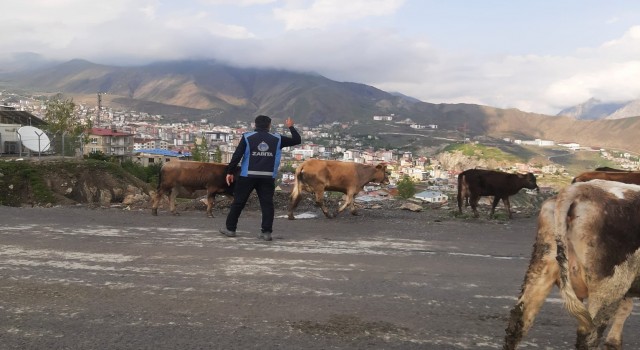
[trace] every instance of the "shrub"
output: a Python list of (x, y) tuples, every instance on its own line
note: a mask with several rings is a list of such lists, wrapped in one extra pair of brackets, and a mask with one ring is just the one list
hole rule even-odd
[(414, 182), (410, 177), (406, 176), (403, 177), (403, 178), (398, 181), (397, 186), (399, 196), (405, 199), (406, 199), (410, 198), (414, 196), (416, 192), (416, 188)]

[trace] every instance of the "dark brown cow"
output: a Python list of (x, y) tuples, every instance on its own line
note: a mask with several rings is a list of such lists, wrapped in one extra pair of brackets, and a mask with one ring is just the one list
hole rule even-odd
[(168, 195), (170, 212), (174, 215), (179, 215), (176, 211), (175, 200), (181, 188), (192, 194), (197, 190), (207, 190), (207, 208), (206, 212), (208, 217), (213, 217), (212, 210), (215, 200), (216, 194), (225, 194), (231, 196), (233, 195), (233, 186), (228, 186), (226, 182), (226, 164), (189, 161), (171, 161), (164, 164), (161, 169), (156, 193), (152, 200), (152, 214), (157, 216), (157, 209), (164, 194)]
[(534, 189), (538, 190), (535, 176), (531, 173), (523, 174), (512, 174), (499, 171), (478, 169), (468, 169), (458, 175), (458, 195), (457, 200), (459, 209), (459, 213), (462, 213), (463, 202), (469, 201), (469, 204), (472, 208), (475, 217), (479, 217), (477, 210), (477, 205), (481, 196), (494, 196), (491, 210), (490, 217), (494, 216), (495, 208), (501, 199), (504, 204), (509, 217), (512, 218), (510, 207), (509, 197), (515, 194), (523, 188)]
[[(579, 322), (576, 345), (577, 349), (596, 349), (600, 344), (607, 326), (611, 327), (604, 344), (609, 349), (620, 349), (622, 345), (622, 331), (626, 318), (630, 315), (633, 305), (632, 298), (640, 295), (640, 186), (609, 181), (594, 180), (589, 182), (577, 183), (565, 188), (554, 198), (548, 200), (544, 203), (538, 218), (538, 231), (531, 259), (518, 301), (511, 311), (505, 338), (504, 349), (515, 349), (530, 328), (537, 314), (554, 285), (559, 286), (566, 308)], [(588, 298), (586, 308), (582, 301)]]
[(347, 196), (345, 202), (339, 209), (335, 215), (339, 214), (349, 205), (352, 216), (357, 214), (354, 204), (354, 196), (361, 191), (367, 183), (372, 182), (383, 184), (389, 183), (386, 165), (378, 164), (377, 166), (346, 162), (326, 160), (310, 159), (304, 162), (296, 169), (295, 180), (295, 184), (291, 194), (290, 203), (288, 213), (288, 218), (292, 220), (294, 219), (293, 211), (297, 206), (301, 198), (301, 193), (303, 190), (315, 194), (316, 204), (321, 207), (325, 216), (329, 218), (333, 217), (328, 211), (324, 203), (324, 191), (336, 191), (344, 193)]
[(624, 170), (608, 167), (599, 167), (595, 169), (595, 171), (599, 171), (616, 172), (629, 172), (628, 170)]
[(589, 181), (594, 179), (598, 179), (612, 181), (616, 181), (625, 183), (634, 184), (640, 185), (640, 172), (616, 171), (591, 171), (589, 172), (585, 172), (580, 174), (573, 179), (572, 183)]

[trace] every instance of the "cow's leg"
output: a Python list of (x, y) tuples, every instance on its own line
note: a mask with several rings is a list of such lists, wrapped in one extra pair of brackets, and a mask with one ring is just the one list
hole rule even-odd
[(213, 207), (215, 203), (215, 199), (216, 193), (214, 192), (208, 192), (207, 199), (207, 207), (206, 211), (207, 217), (212, 218), (214, 217), (212, 211)]
[(355, 208), (354, 195), (353, 193), (349, 192), (345, 194), (345, 201), (343, 205), (339, 208), (336, 215), (340, 213), (346, 209), (348, 207), (350, 207), (350, 211), (352, 215), (358, 215), (358, 214)]
[(158, 189), (152, 198), (152, 202), (151, 207), (152, 205), (152, 214), (153, 216), (157, 216), (158, 214), (158, 208), (162, 195), (161, 196), (161, 191), (162, 190)]
[(327, 218), (333, 218), (333, 216), (328, 210), (324, 202), (324, 189), (319, 188), (315, 188), (317, 189), (314, 189), (315, 199), (315, 205), (321, 207), (321, 208), (324, 214)]
[(632, 298), (625, 298), (620, 304), (617, 310), (611, 323), (611, 327), (606, 338), (604, 346), (605, 346), (605, 349), (612, 350), (617, 350), (622, 349), (622, 337), (623, 327), (626, 320), (631, 313), (633, 308), (633, 302)]
[(180, 214), (176, 212), (176, 199), (178, 192), (176, 189), (172, 189), (168, 196), (169, 198), (169, 204), (170, 212), (174, 215), (178, 215)]
[(355, 204), (355, 200), (354, 198), (355, 194), (351, 194), (353, 195), (348, 195), (348, 198), (350, 198), (350, 213), (355, 216), (359, 215), (359, 213), (357, 211)]
[(616, 311), (620, 305), (621, 299), (617, 299), (605, 304), (598, 298), (590, 294), (588, 305), (589, 313), (592, 315), (594, 326), (593, 328), (578, 327), (576, 345), (576, 349), (598, 349), (601, 340), (610, 318)]
[(538, 220), (538, 228), (529, 266), (526, 273), (518, 301), (510, 313), (510, 317), (506, 331), (505, 341), (503, 349), (515, 349), (519, 343), (529, 330), (545, 300), (559, 276), (559, 266), (556, 260), (557, 253), (554, 232), (554, 200), (549, 200), (542, 205)]
[(155, 194), (152, 199), (152, 215), (157, 216), (158, 214), (158, 208), (162, 200), (163, 196), (165, 192), (163, 188), (158, 188)]
[(494, 215), (495, 211), (495, 209), (501, 198), (497, 196), (494, 196), (493, 198), (491, 210), (489, 216), (491, 219)]
[(505, 330), (507, 334), (504, 339), (504, 349), (515, 349), (522, 339), (528, 332), (545, 300), (551, 291), (555, 282), (559, 269), (554, 257), (550, 255), (540, 256), (540, 251), (549, 249), (548, 245), (540, 246), (536, 246), (533, 259), (540, 259), (536, 261), (532, 261), (527, 272), (518, 301), (511, 311), (508, 325)]
[(534, 247), (531, 263), (525, 276), (525, 280), (523, 284), (521, 294), (516, 304), (510, 312), (510, 317), (506, 331), (505, 341), (503, 349), (515, 349), (522, 339), (527, 333), (534, 321), (536, 316), (554, 285), (558, 275), (559, 269), (557, 262), (555, 260), (555, 255), (550, 253), (555, 251), (551, 245), (545, 242), (538, 242)]
[(479, 214), (477, 210), (477, 207), (480, 197), (481, 196), (477, 195), (471, 194), (470, 199), (470, 205), (474, 214), (474, 217), (477, 218), (479, 217)]
[(510, 207), (510, 201), (508, 196), (506, 196), (502, 198), (503, 203), (508, 214), (509, 219), (512, 219), (512, 213)]
[(623, 301), (628, 290), (630, 289), (633, 279), (628, 276), (634, 276), (637, 268), (636, 264), (623, 264), (617, 266), (616, 273), (603, 282), (589, 289), (598, 291), (590, 294), (587, 306), (595, 327), (591, 329), (579, 329), (576, 347), (580, 346), (590, 349), (594, 349), (598, 347), (611, 318), (618, 315), (624, 304)]

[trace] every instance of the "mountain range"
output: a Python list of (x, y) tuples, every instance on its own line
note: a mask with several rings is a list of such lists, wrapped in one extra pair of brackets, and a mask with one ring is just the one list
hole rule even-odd
[(568, 116), (576, 119), (583, 120), (614, 119), (619, 119), (640, 116), (640, 99), (630, 101), (618, 102), (604, 102), (594, 98), (592, 98), (581, 104), (561, 110), (557, 115), (564, 116)]
[(464, 127), (469, 136), (480, 135), (526, 139), (549, 139), (559, 142), (576, 142), (587, 145), (629, 150), (640, 149), (640, 139), (636, 135), (640, 125), (640, 117), (600, 119), (586, 115), (610, 116), (633, 104), (607, 105), (594, 100), (589, 104), (562, 112), (560, 117), (472, 104), (437, 104), (425, 102), (399, 93), (390, 93), (365, 84), (334, 81), (317, 74), (273, 69), (241, 68), (211, 60), (190, 60), (171, 62), (160, 62), (136, 67), (122, 67), (97, 64), (84, 60), (76, 59), (61, 64), (45, 66), (40, 69), (0, 74), (0, 85), (42, 93), (63, 93), (76, 99), (91, 98), (95, 102), (97, 93), (103, 94), (104, 105), (164, 115), (170, 120), (207, 118), (211, 122), (219, 124), (240, 120), (249, 121), (257, 114), (267, 114), (279, 121), (291, 115), (299, 123), (310, 126), (339, 121), (372, 120), (373, 115), (395, 115), (396, 120), (410, 119), (417, 124), (438, 124), (439, 129), (454, 130)]

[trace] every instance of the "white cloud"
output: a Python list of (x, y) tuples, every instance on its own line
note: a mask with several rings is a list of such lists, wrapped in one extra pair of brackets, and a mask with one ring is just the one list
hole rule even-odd
[(574, 59), (574, 64), (565, 71), (564, 75), (558, 74), (559, 78), (550, 83), (544, 97), (554, 106), (561, 107), (581, 103), (592, 97), (607, 101), (620, 101), (636, 99), (640, 98), (640, 80), (635, 77), (640, 76), (640, 26), (633, 26), (621, 38), (609, 41), (596, 48), (579, 50)]
[(335, 23), (351, 21), (373, 16), (381, 16), (393, 14), (399, 8), (403, 5), (404, 0), (351, 0), (347, 1), (341, 0), (316, 0), (308, 7), (295, 7), (291, 6), (275, 9), (274, 12), (276, 19), (283, 21), (287, 30), (314, 29), (325, 28)]
[(279, 0), (201, 0), (201, 2), (212, 5), (233, 5), (242, 6), (263, 5), (273, 3)]
[[(385, 15), (396, 24), (403, 0), (203, 0), (187, 1), (178, 6), (157, 0), (114, 0), (104, 1), (68, 0), (9, 0), (0, 13), (0, 41), (4, 45), (0, 56), (16, 52), (37, 52), (47, 57), (63, 60), (82, 57), (98, 63), (115, 64), (142, 64), (155, 61), (190, 58), (213, 58), (242, 66), (279, 68), (320, 73), (334, 80), (366, 83), (390, 91), (397, 91), (434, 103), (475, 103), (504, 108), (517, 108), (527, 111), (555, 114), (562, 108), (580, 103), (592, 97), (604, 100), (640, 99), (640, 25), (631, 27), (618, 38), (560, 55), (530, 54), (510, 55), (506, 46), (502, 54), (485, 55), (434, 47), (430, 35), (440, 34), (412, 32), (414, 36), (407, 36), (401, 28), (381, 28), (375, 21)], [(289, 30), (280, 31), (282, 23)], [(203, 2), (209, 6), (198, 7)]]

